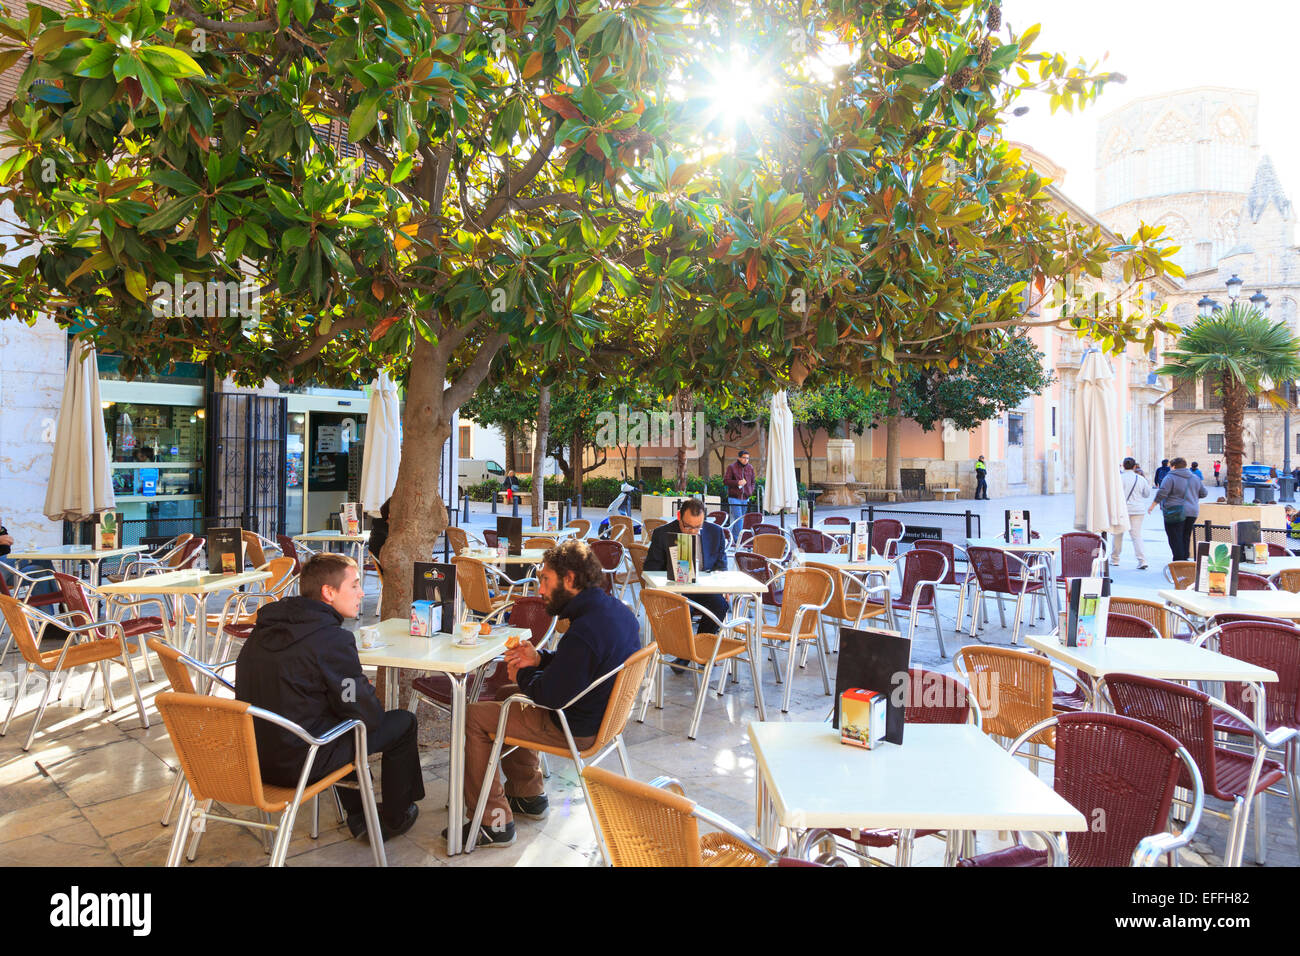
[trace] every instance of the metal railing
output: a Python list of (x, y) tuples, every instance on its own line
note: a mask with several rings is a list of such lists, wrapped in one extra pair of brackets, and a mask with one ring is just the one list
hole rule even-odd
[[(1232, 528), (1227, 525), (1217, 525), (1207, 520), (1193, 525), (1192, 542), (1193, 553), (1198, 544), (1204, 542), (1232, 543)], [(1289, 529), (1261, 528), (1261, 541), (1266, 544), (1277, 544), (1289, 550), (1300, 550), (1300, 531), (1293, 535)]]
[(902, 521), (906, 529), (901, 543), (907, 544), (923, 538), (945, 540), (963, 544), (966, 539), (981, 537), (980, 514), (968, 510), (961, 512), (948, 512), (877, 508), (871, 504), (861, 508), (860, 516), (864, 520), (874, 520), (878, 518), (892, 518)]

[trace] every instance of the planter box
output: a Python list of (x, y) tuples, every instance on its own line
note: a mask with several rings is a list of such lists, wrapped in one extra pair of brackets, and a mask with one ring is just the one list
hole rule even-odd
[(1217, 525), (1228, 525), (1235, 520), (1246, 520), (1259, 521), (1262, 529), (1285, 529), (1287, 524), (1284, 506), (1280, 504), (1262, 505), (1233, 505), (1200, 503), (1198, 523), (1202, 523), (1208, 520)]

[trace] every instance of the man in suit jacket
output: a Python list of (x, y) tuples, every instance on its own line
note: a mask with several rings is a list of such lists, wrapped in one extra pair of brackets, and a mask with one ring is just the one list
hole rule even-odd
[[(705, 520), (706, 510), (700, 498), (689, 498), (680, 505), (677, 519), (655, 530), (652, 535), (643, 571), (667, 571), (669, 548), (675, 546), (677, 534), (682, 533), (700, 536), (700, 572), (727, 570), (728, 560), (723, 532), (719, 526)], [(727, 598), (721, 594), (690, 594), (689, 598), (707, 609), (720, 620), (725, 619), (728, 606)], [(707, 616), (700, 615), (698, 633), (718, 633), (718, 624)], [(682, 673), (680, 669), (674, 667), (674, 673)], [(684, 663), (683, 659), (677, 659), (677, 663)]]

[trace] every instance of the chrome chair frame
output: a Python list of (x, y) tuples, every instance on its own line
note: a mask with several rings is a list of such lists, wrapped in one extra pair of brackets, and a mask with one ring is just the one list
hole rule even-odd
[[(1023, 606), (1025, 595), (1042, 600), (1044, 612), (1050, 613), (1051, 606), (1048, 594), (1051, 583), (1047, 578), (1051, 572), (1050, 561), (1046, 564), (1026, 561), (1015, 553), (998, 548), (993, 548), (1002, 552), (1007, 559), (1014, 561), (1021, 566), (1021, 588), (1017, 598), (1012, 629), (1012, 646), (1020, 645)], [(975, 634), (981, 614), (987, 623), (987, 612), (983, 602), (987, 597), (981, 587), (972, 565), (970, 580), (973, 584), (971, 611), (971, 626), (967, 636), (978, 639)], [(1005, 611), (1002, 599), (1003, 593), (997, 591), (996, 596), (1001, 625), (1006, 628)], [(1040, 583), (1040, 589), (1036, 594), (1028, 591), (1030, 583)]]
[[(32, 573), (24, 572), (8, 562), (0, 560), (0, 575), (11, 575), (15, 581), (10, 591), (15, 600), (25, 604), (35, 586), (40, 583), (56, 581), (53, 570), (42, 568)], [(7, 655), (13, 642), (13, 635), (9, 634), (0, 653), (0, 662)], [(0, 615), (0, 633), (8, 630), (7, 621)]]
[[(789, 713), (795, 662), (801, 642), (797, 635), (804, 632), (802, 625), (808, 613), (816, 615), (816, 630), (820, 667), (826, 696), (832, 694), (828, 673), (827, 661), (829, 653), (820, 613), (828, 606), (834, 595), (835, 583), (832, 579), (830, 593), (822, 604), (802, 604), (796, 609), (789, 647), (782, 712)], [(777, 681), (782, 682), (775, 658), (775, 652), (781, 642), (765, 640), (761, 628), (751, 646), (756, 650), (766, 647), (773, 653), (769, 655)], [(819, 568), (809, 568), (785, 569), (769, 581), (769, 588), (793, 570), (815, 570), (829, 577), (828, 573)], [(762, 673), (759, 664), (755, 662), (755, 673)], [(848, 571), (840, 573), (852, 576)], [(862, 619), (859, 613), (858, 622)]]
[[(940, 552), (934, 552), (942, 558), (944, 567), (939, 580), (928, 580), (918, 581), (914, 588), (909, 611), (909, 624), (907, 639), (912, 642), (916, 630), (920, 595), (927, 586), (933, 589), (933, 598), (931, 611), (936, 629), (941, 658), (948, 658), (942, 635), (942, 626), (938, 611), (938, 588), (949, 571), (947, 557)], [(910, 551), (895, 558), (893, 562), (899, 570), (900, 600), (902, 583), (905, 576), (905, 570), (901, 564), (912, 552)], [(897, 615), (894, 613), (895, 629), (897, 629)], [(893, 603), (891, 594), (891, 609)]]

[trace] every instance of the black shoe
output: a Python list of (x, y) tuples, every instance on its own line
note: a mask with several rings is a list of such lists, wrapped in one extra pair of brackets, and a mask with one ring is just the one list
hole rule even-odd
[(1140, 564), (1137, 568), (1137, 570), (1144, 570), (1148, 569), (1148, 565), (1146, 564)]
[[(496, 829), (486, 826), (480, 826), (477, 840), (474, 845), (478, 848), (504, 848), (513, 845), (516, 839), (515, 823), (509, 822), (501, 829)], [(462, 846), (469, 846), (471, 839), (471, 823), (466, 823), (463, 828), (462, 841)], [(448, 830), (444, 828), (442, 835), (445, 841), (448, 835)]]
[[(377, 809), (380, 821), (382, 840), (386, 842), (394, 836), (400, 835), (410, 830), (416, 821), (419, 809), (417, 804), (412, 803), (407, 809), (401, 821), (395, 825), (388, 822), (383, 813), (382, 804), (378, 805)], [(357, 838), (363, 837), (367, 833), (368, 827), (363, 811), (347, 814), (347, 825), (353, 836)]]
[(690, 660), (681, 658), (676, 658), (670, 668), (673, 673), (678, 674), (682, 674), (686, 672), (686, 667), (678, 665), (688, 665), (692, 663)]
[(514, 816), (537, 820), (545, 819), (548, 813), (549, 801), (545, 794), (533, 797), (523, 797), (507, 796), (507, 802)]

